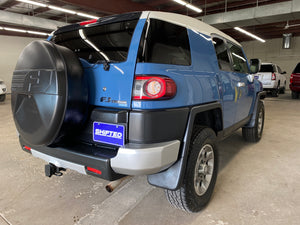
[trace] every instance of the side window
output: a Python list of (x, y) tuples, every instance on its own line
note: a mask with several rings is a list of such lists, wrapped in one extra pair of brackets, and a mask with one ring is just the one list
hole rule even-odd
[(213, 42), (216, 54), (218, 60), (219, 68), (222, 70), (227, 71), (231, 71), (231, 67), (229, 58), (227, 50), (226, 45), (223, 40), (215, 37), (213, 38)]
[(249, 71), (246, 58), (245, 57), (241, 48), (237, 46), (230, 43), (229, 42), (228, 46), (232, 56), (233, 65), (232, 66), (234, 71), (236, 72), (245, 73), (249, 73)]
[(278, 66), (277, 65), (278, 73), (282, 74), (282, 71), (280, 67)]
[(183, 65), (191, 65), (191, 57), (189, 41), (187, 29), (184, 27), (163, 21), (155, 19), (151, 19), (149, 28), (145, 40), (145, 44), (140, 44), (140, 48), (144, 48), (143, 50), (139, 50), (139, 54), (138, 59), (139, 62), (145, 62), (166, 64)]

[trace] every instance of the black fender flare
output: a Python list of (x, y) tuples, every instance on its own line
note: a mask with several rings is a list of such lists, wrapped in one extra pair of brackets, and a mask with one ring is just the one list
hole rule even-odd
[(256, 96), (255, 102), (252, 114), (250, 121), (243, 127), (245, 127), (249, 128), (254, 127), (256, 119), (257, 112), (256, 114), (258, 102), (262, 99), (264, 99), (266, 95), (266, 91), (260, 91), (262, 92), (258, 92)]
[(214, 103), (210, 103), (202, 105), (191, 107), (186, 128), (185, 135), (180, 147), (181, 149), (179, 159), (170, 167), (166, 170), (156, 174), (152, 174), (147, 176), (148, 182), (152, 185), (162, 188), (173, 190), (177, 190), (181, 186), (184, 176), (186, 168), (187, 160), (189, 154), (189, 150), (190, 142), (192, 136), (194, 125), (195, 118), (197, 114), (203, 112), (215, 109), (220, 109), (222, 113), (222, 108), (221, 103), (217, 102), (212, 102)]

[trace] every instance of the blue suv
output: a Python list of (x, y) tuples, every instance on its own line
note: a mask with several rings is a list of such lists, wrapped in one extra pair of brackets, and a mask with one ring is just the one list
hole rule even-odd
[(46, 161), (45, 171), (47, 176), (61, 175), (61, 170), (66, 168), (112, 181), (117, 180), (127, 175), (147, 175), (149, 184), (165, 189), (167, 198), (172, 205), (189, 212), (197, 212), (207, 204), (212, 194), (216, 180), (218, 167), (218, 153), (216, 143), (242, 127), (244, 140), (256, 142), (261, 139), (264, 122), (264, 105), (261, 100), (264, 96), (261, 83), (250, 74), (259, 71), (260, 63), (258, 59), (249, 64), (240, 44), (222, 32), (196, 19), (182, 15), (160, 12), (136, 12), (105, 17), (59, 28), (45, 41), (35, 41), (26, 46), (20, 56), (12, 78), (12, 110), (22, 149)]

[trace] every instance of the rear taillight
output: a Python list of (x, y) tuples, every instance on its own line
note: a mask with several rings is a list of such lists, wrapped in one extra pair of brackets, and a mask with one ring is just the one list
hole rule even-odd
[(293, 82), (293, 78), (294, 74), (291, 74), (290, 79), (290, 84), (294, 83)]
[(78, 23), (81, 25), (79, 26), (84, 26), (90, 24), (95, 23), (99, 20), (97, 19), (93, 19), (91, 20), (85, 21)]
[(272, 73), (272, 79), (271, 77), (272, 80), (276, 80), (276, 74), (274, 73)]
[(155, 76), (136, 76), (135, 78), (133, 90), (133, 100), (146, 100), (165, 99), (169, 99), (175, 96), (177, 89), (175, 82), (171, 79), (167, 77)]

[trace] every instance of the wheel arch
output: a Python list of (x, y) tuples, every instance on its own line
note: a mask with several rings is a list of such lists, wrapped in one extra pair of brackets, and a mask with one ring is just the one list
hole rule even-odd
[(213, 102), (207, 104), (195, 106), (191, 108), (187, 124), (184, 138), (181, 144), (181, 150), (179, 154), (179, 158), (171, 167), (166, 170), (156, 174), (147, 175), (148, 181), (151, 185), (171, 190), (176, 190), (181, 186), (186, 168), (187, 160), (189, 153), (190, 140), (191, 140), (194, 130), (199, 126), (206, 126), (212, 128), (216, 134), (217, 137), (219, 131), (223, 130), (222, 109), (221, 103), (217, 102)]

